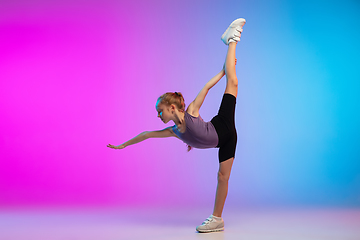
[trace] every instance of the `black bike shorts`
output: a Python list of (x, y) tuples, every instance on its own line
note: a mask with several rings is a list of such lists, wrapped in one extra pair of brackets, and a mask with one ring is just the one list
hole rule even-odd
[(218, 113), (215, 117), (213, 117), (211, 121), (215, 128), (218, 135), (219, 141), (216, 147), (219, 148), (219, 162), (222, 162), (231, 158), (235, 156), (236, 147), (237, 141), (237, 134), (235, 126), (235, 115), (236, 97), (231, 94), (224, 93), (222, 101)]

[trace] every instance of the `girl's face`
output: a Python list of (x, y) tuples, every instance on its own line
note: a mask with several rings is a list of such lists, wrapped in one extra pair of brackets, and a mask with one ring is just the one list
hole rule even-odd
[(173, 114), (170, 112), (171, 108), (171, 106), (168, 106), (159, 102), (157, 102), (156, 107), (157, 113), (158, 111), (158, 116), (164, 123), (168, 123), (172, 118)]

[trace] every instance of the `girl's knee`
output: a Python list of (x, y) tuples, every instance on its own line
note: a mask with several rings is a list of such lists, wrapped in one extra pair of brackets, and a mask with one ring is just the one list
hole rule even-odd
[(230, 177), (230, 173), (226, 174), (225, 174), (220, 171), (218, 171), (218, 181), (221, 182), (228, 182)]
[(218, 173), (218, 181), (221, 182), (227, 182), (229, 181), (232, 165), (233, 165), (234, 157), (232, 157), (220, 163), (220, 167)]
[(237, 87), (238, 85), (238, 80), (236, 76), (234, 77), (229, 77), (227, 83), (227, 84), (231, 84), (232, 86)]

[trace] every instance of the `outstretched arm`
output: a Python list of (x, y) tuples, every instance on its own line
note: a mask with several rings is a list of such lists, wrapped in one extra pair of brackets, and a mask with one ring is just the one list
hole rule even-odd
[(141, 133), (135, 137), (122, 144), (117, 146), (109, 144), (108, 143), (107, 147), (115, 149), (122, 149), (130, 145), (138, 143), (145, 140), (149, 138), (163, 138), (167, 137), (176, 136), (171, 129), (171, 127), (169, 127), (162, 130), (154, 131), (146, 131)]

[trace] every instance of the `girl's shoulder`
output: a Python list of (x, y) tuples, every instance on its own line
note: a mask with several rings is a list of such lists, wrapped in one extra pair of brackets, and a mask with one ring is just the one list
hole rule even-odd
[(199, 117), (199, 112), (194, 110), (193, 106), (193, 102), (192, 104), (191, 102), (186, 111), (190, 116), (195, 117)]

